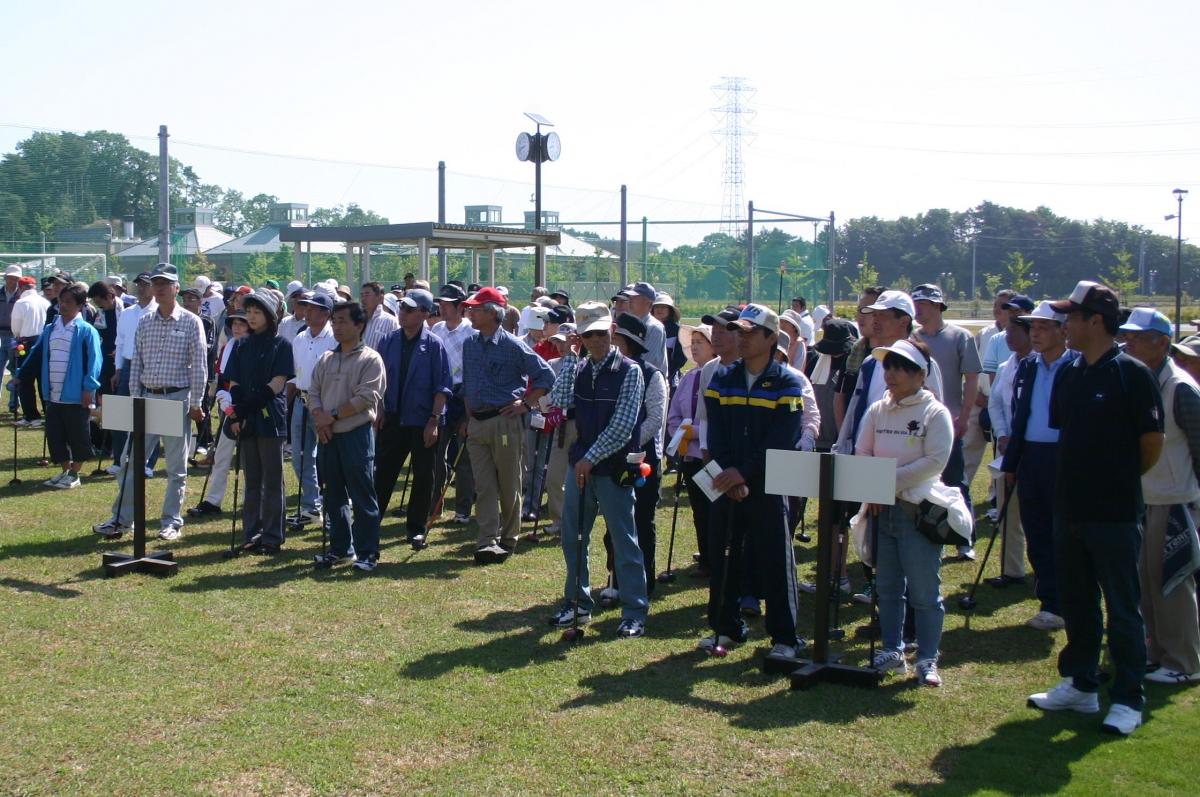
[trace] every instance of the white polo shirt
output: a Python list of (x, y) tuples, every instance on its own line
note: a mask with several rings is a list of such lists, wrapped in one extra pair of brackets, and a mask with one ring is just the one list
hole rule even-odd
[(307, 392), (310, 388), (313, 371), (317, 362), (324, 353), (337, 348), (337, 342), (333, 335), (330, 324), (327, 322), (319, 334), (313, 336), (311, 327), (296, 335), (292, 343), (294, 367), (296, 376), (290, 381), (300, 390)]

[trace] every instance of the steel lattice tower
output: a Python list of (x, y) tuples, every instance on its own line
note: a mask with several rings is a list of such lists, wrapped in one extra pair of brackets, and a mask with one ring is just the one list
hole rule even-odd
[(721, 231), (736, 237), (739, 233), (737, 221), (745, 212), (743, 191), (744, 179), (744, 170), (742, 158), (742, 139), (751, 137), (742, 127), (756, 114), (749, 106), (749, 100), (756, 91), (742, 77), (722, 77), (720, 83), (712, 87), (721, 103), (712, 109), (720, 125), (712, 132), (723, 138), (725, 145), (725, 158), (723, 170), (723, 194)]

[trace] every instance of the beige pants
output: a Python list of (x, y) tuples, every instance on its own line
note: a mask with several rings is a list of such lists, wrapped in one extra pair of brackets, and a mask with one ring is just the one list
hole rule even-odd
[(970, 414), (967, 429), (963, 439), (964, 473), (964, 482), (969, 485), (973, 482), (975, 475), (987, 452), (987, 442), (984, 438), (979, 422), (981, 408), (975, 405)]
[(568, 454), (570, 447), (577, 439), (576, 424), (575, 420), (568, 420), (560, 429), (556, 430), (547, 471), (547, 490), (549, 505), (551, 524), (561, 529), (564, 497), (565, 493), (565, 483), (568, 473)]
[[(1011, 505), (1005, 519), (1004, 556), (1002, 573), (1006, 576), (1024, 578), (1025, 571), (1026, 541), (1020, 517), (1019, 490), (1014, 487), (1010, 500)], [(1003, 477), (992, 480), (1000, 512), (1004, 511), (1005, 482)]]
[(520, 529), (522, 482), (522, 459), (525, 430), (521, 417), (508, 418), (498, 416), (482, 421), (470, 419), (466, 446), (475, 483), (476, 499), (476, 516), (479, 533), (477, 545), (483, 547), (495, 544), (501, 539), (515, 544)]
[(1141, 608), (1148, 636), (1147, 656), (1150, 661), (1158, 663), (1170, 670), (1192, 673), (1200, 672), (1200, 638), (1194, 577), (1186, 579), (1164, 598), (1162, 594), (1162, 556), (1170, 506), (1147, 505), (1139, 565), (1141, 588)]

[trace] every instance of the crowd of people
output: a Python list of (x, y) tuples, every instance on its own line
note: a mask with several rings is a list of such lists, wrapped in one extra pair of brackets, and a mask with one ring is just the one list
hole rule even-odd
[[(523, 522), (540, 523), (545, 499), (548, 535), (561, 539), (565, 587), (549, 625), (565, 628), (588, 624), (597, 606), (620, 606), (619, 638), (645, 635), (657, 580), (657, 512), (665, 473), (674, 472), (687, 492), (695, 533), (694, 575), (709, 581), (708, 634), (697, 645), (710, 653), (744, 643), (762, 610), (773, 657), (797, 658), (806, 644), (796, 630), (799, 599), (816, 585), (797, 581), (793, 545), (807, 501), (766, 493), (766, 451), (782, 449), (893, 458), (897, 465), (894, 503), (837, 506), (837, 523), (846, 530), (831, 585), (839, 598), (877, 605), (881, 645), (871, 667), (914, 673), (919, 684), (939, 687), (943, 606), (940, 571), (946, 544), (961, 561), (976, 558), (970, 485), (992, 446), (988, 516), (999, 528), (1003, 556), (992, 589), (1020, 588), (1030, 570), (1039, 608), (1027, 625), (1043, 631), (1066, 630), (1058, 685), (1028, 698), (1040, 709), (1099, 712), (1100, 651), (1106, 636), (1113, 670), (1104, 729), (1126, 735), (1142, 723), (1143, 682), (1186, 683), (1200, 679), (1196, 519), (1200, 485), (1200, 336), (1173, 343), (1171, 322), (1154, 308), (1123, 308), (1111, 288), (1085, 280), (1063, 301), (1039, 303), (1007, 289), (995, 295), (992, 324), (976, 335), (944, 319), (946, 300), (938, 285), (863, 290), (852, 321), (797, 296), (781, 314), (761, 304), (727, 305), (686, 327), (672, 298), (645, 281), (626, 285), (607, 301), (572, 302), (568, 293), (538, 287), (519, 312), (505, 288), (448, 282), (437, 290), (410, 275), (390, 288), (368, 281), (354, 293), (335, 281), (232, 287), (199, 276), (184, 289), (174, 266), (163, 264), (134, 278), (132, 294), (118, 275), (88, 286), (58, 272), (37, 283), (9, 266), (0, 317), (4, 356), (11, 369), (9, 408), (18, 426), (44, 427), (51, 457), (62, 469), (46, 487), (76, 489), (82, 465), (105, 447), (119, 484), (110, 516), (92, 528), (108, 539), (130, 530), (135, 468), (152, 473), (161, 450), (168, 480), (157, 536), (177, 541), (186, 520), (221, 513), (230, 471), (244, 480), (241, 553), (277, 555), (294, 529), (326, 523), (331, 543), (313, 565), (373, 571), (380, 557), (380, 529), (407, 464), (401, 509), (406, 542), (422, 549), (454, 482), (452, 524), (477, 523), (474, 562), (483, 567), (503, 564), (518, 546)], [(128, 435), (103, 433), (96, 424), (106, 393), (180, 401), (196, 426), (196, 438), (147, 436), (147, 462), (132, 462)], [(603, 588), (589, 566), (590, 532), (599, 513), (605, 520)], [(188, 462), (211, 468), (198, 504), (184, 511)], [(295, 510), (288, 514), (283, 469), (289, 459), (300, 484)], [(864, 575), (856, 590), (845, 562), (853, 544)]]

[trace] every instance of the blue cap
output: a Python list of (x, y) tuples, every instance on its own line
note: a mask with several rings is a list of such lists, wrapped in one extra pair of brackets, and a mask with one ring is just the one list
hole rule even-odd
[(1174, 332), (1170, 320), (1162, 312), (1150, 307), (1137, 307), (1132, 310), (1126, 323), (1118, 327), (1122, 331), (1130, 331), (1134, 332), (1145, 331), (1152, 331), (1169, 336)]
[(940, 305), (943, 310), (947, 309), (942, 289), (935, 284), (924, 284), (918, 286), (912, 290), (911, 297), (914, 302), (923, 301), (928, 301)]
[(322, 308), (328, 312), (332, 312), (334, 304), (333, 298), (329, 294), (322, 291), (314, 292), (311, 296), (306, 293), (299, 301), (298, 303)]
[(1023, 295), (1015, 295), (1008, 300), (1007, 304), (1003, 305), (1004, 309), (1017, 310), (1027, 314), (1033, 312), (1035, 308), (1035, 303), (1030, 297)]
[(165, 279), (177, 283), (179, 283), (178, 272), (175, 266), (167, 263), (159, 263), (151, 273), (151, 279)]
[(407, 290), (404, 297), (399, 300), (401, 305), (411, 308), (421, 309), (431, 313), (435, 307), (434, 300), (431, 293), (427, 290), (414, 288)]

